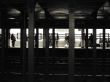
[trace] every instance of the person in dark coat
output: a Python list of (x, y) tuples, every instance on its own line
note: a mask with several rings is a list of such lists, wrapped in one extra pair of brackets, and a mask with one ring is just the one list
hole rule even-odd
[(89, 38), (89, 41), (90, 47), (93, 47), (93, 35), (92, 32)]
[(58, 32), (55, 39), (56, 47), (58, 47), (58, 43), (59, 37)]
[(16, 39), (13, 33), (11, 36), (12, 43), (12, 47), (15, 47), (15, 43)]

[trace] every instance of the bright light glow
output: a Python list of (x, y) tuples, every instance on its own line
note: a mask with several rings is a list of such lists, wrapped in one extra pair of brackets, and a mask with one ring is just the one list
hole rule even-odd
[(86, 17), (82, 16), (75, 16), (75, 18), (80, 19), (84, 19)]
[(0, 33), (1, 35), (2, 31), (0, 28)]
[(75, 29), (75, 34), (81, 34), (81, 31), (79, 29)]
[(73, 12), (75, 13), (79, 14), (77, 13), (82, 13), (82, 11), (80, 10)]
[(10, 29), (10, 34), (15, 34), (20, 33), (20, 29)]
[(105, 18), (103, 16), (97, 16), (97, 19)]
[(110, 35), (110, 29), (106, 29), (106, 33), (109, 33)]
[(101, 29), (97, 29), (96, 33), (98, 34), (103, 33), (103, 30)]
[(55, 33), (62, 34), (69, 33), (69, 30), (67, 29), (55, 29)]
[(52, 33), (52, 29), (49, 29), (49, 33)]
[(68, 17), (64, 16), (55, 16), (56, 19), (66, 19)]
[(39, 29), (39, 33), (42, 33), (43, 35), (43, 29)]
[[(26, 29), (26, 33), (28, 36), (29, 32), (29, 29)], [(36, 34), (36, 29), (34, 29), (34, 33)]]
[(40, 10), (40, 14), (44, 14), (46, 13), (42, 10), (41, 12)]
[(8, 19), (12, 19), (12, 20), (16, 18), (11, 17), (11, 18)]
[(68, 14), (69, 13), (67, 9), (59, 9), (51, 11), (51, 14), (61, 13)]
[(93, 29), (88, 29), (88, 33), (93, 33)]

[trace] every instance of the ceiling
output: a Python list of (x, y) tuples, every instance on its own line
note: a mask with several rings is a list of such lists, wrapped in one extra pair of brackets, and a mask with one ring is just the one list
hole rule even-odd
[[(94, 12), (98, 14), (96, 15), (102, 15), (106, 12), (102, 12), (104, 11), (102, 7), (103, 7), (105, 3), (108, 3), (109, 3), (109, 0), (35, 0), (35, 5), (36, 3), (35, 10), (37, 13), (40, 19), (41, 17), (41, 19), (45, 18), (45, 11), (48, 12), (49, 15), (56, 19), (67, 19), (69, 14), (69, 8), (72, 8), (74, 11), (75, 17), (79, 19), (81, 19), (92, 16), (93, 13), (94, 15)], [(20, 12), (20, 11), (24, 9), (25, 6), (26, 8), (26, 0), (2, 0), (0, 4), (0, 8), (2, 9), (3, 8), (7, 8), (7, 11), (9, 15), (14, 16), (19, 16)], [(108, 10), (110, 9), (104, 9), (108, 12), (106, 13), (109, 14)], [(107, 8), (109, 8), (109, 4), (107, 6)], [(100, 16), (99, 18), (101, 18)]]

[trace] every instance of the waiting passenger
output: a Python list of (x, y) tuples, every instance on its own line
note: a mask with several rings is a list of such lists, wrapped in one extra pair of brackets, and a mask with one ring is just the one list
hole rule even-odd
[(90, 47), (93, 47), (93, 35), (92, 32), (89, 38), (89, 43)]
[(35, 37), (35, 47), (37, 47), (37, 43), (38, 37), (36, 32)]
[(57, 35), (55, 39), (56, 47), (58, 47), (58, 43), (59, 37), (58, 32)]
[(12, 47), (15, 47), (15, 43), (16, 39), (13, 33), (11, 36), (12, 43)]

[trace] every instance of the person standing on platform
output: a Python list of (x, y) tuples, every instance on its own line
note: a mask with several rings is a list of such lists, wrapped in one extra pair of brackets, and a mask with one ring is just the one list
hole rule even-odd
[(35, 46), (37, 49), (37, 43), (38, 37), (36, 32), (35, 37)]
[(58, 43), (59, 37), (58, 32), (55, 39), (56, 45), (56, 47), (58, 47)]
[(15, 43), (16, 39), (14, 35), (15, 34), (11, 34), (12, 46), (13, 47), (15, 47)]
[(93, 35), (92, 32), (89, 38), (89, 41), (90, 47), (93, 47)]
[(65, 48), (67, 48), (69, 47), (69, 37), (68, 34), (65, 38), (65, 43), (66, 41)]

